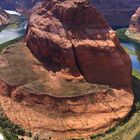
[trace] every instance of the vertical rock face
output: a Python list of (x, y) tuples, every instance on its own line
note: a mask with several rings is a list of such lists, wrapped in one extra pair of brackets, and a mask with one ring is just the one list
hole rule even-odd
[(140, 9), (139, 7), (133, 15), (132, 15), (129, 27), (127, 31), (126, 30), (126, 35), (130, 38), (135, 40), (140, 41)]
[(111, 26), (118, 26), (116, 27), (123, 26), (128, 26), (129, 23), (132, 15), (139, 6), (140, 2), (140, 0), (91, 0), (94, 5), (96, 5), (96, 7), (105, 17)]
[(140, 9), (139, 7), (133, 16), (132, 16), (129, 28), (129, 31), (135, 33), (140, 32)]
[[(129, 113), (132, 108), (134, 99), (133, 93), (131, 89), (131, 62), (129, 57), (123, 49), (114, 31), (110, 28), (108, 24), (96, 9), (90, 4), (88, 0), (45, 0), (35, 7), (29, 21), (29, 23), (25, 38), (26, 44), (28, 48), (24, 44), (20, 43), (14, 45), (6, 49), (0, 57), (0, 91), (1, 105), (7, 117), (14, 122), (33, 132), (38, 132), (44, 137), (40, 139), (50, 138), (53, 140), (63, 140), (75, 138), (88, 138), (94, 134), (103, 132), (125, 118)], [(11, 115), (13, 110), (15, 115)]]
[(0, 27), (1, 27), (8, 24), (9, 22), (10, 17), (5, 11), (0, 8)]
[(85, 0), (78, 0), (50, 1), (52, 2), (46, 0), (36, 8), (35, 12), (31, 16), (29, 22), (28, 28), (25, 39), (29, 48), (36, 57), (44, 62), (46, 66), (50, 68), (54, 71), (62, 71), (65, 73), (69, 73), (75, 76), (82, 74), (87, 81), (93, 83), (107, 84), (114, 85), (130, 85), (131, 77), (131, 67), (130, 58), (122, 48), (116, 35), (110, 28), (107, 23), (103, 18), (96, 10), (93, 6), (89, 4), (89, 1)]
[(24, 12), (28, 9), (32, 8), (37, 2), (41, 1), (43, 0), (1, 0), (0, 5), (1, 6), (6, 9), (17, 10), (19, 12)]

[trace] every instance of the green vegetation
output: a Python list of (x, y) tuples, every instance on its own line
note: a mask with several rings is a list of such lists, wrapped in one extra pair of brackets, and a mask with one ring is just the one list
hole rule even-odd
[(0, 132), (4, 135), (5, 139), (6, 140), (19, 140), (18, 136), (24, 136), (25, 134), (25, 130), (19, 126), (12, 123), (3, 113), (3, 111), (1, 111), (0, 114), (0, 128), (1, 126)]
[(9, 45), (13, 44), (22, 40), (23, 37), (19, 37), (14, 39), (1, 44), (0, 45), (0, 51), (1, 53), (3, 49)]
[(124, 28), (117, 30), (116, 33), (120, 40), (126, 42), (124, 41), (129, 41), (129, 39), (125, 34), (125, 33), (127, 29), (128, 28)]
[[(96, 135), (91, 136), (90, 140), (128, 140), (129, 137), (129, 140), (133, 140), (138, 133), (140, 133), (140, 73), (138, 71), (134, 70), (133, 71), (132, 75), (133, 75), (132, 85), (135, 98), (135, 101), (133, 109), (128, 117), (125, 121), (119, 123), (114, 127), (110, 128), (109, 130), (104, 133)], [(124, 28), (116, 31), (116, 32), (118, 36), (121, 41), (126, 42), (130, 41), (130, 40), (125, 34), (125, 33), (127, 29), (125, 28)], [(133, 51), (127, 48), (125, 48), (125, 49), (129, 54), (137, 56), (135, 55), (137, 54)]]
[[(128, 118), (124, 121), (120, 123), (119, 123), (114, 127), (105, 132), (106, 133), (95, 135), (96, 136), (91, 136), (91, 140), (123, 140), (128, 139), (129, 136), (129, 140), (135, 139), (134, 138), (139, 131), (140, 129), (140, 93), (139, 95), (140, 89), (140, 83), (139, 79), (138, 79), (135, 77), (133, 77), (133, 90), (135, 94), (136, 101), (135, 102), (134, 107)], [(137, 74), (138, 76), (138, 73)], [(139, 74), (140, 76), (140, 73)]]
[(140, 79), (140, 74), (137, 70), (133, 69), (133, 71), (132, 75), (138, 79)]
[(127, 48), (124, 46), (124, 48), (128, 53), (132, 55), (137, 56), (136, 52)]
[(5, 26), (0, 28), (0, 32), (6, 29), (14, 29), (18, 28), (21, 24), (22, 23), (26, 21), (27, 20), (26, 17), (22, 16), (21, 17), (17, 15), (11, 15), (10, 18), (10, 23), (6, 25)]
[[(117, 124), (115, 127), (111, 128), (107, 131), (105, 133), (92, 136), (91, 135), (91, 140), (124, 140), (130, 138), (130, 140), (134, 137), (131, 133), (136, 134), (139, 129), (140, 131), (140, 93), (139, 95), (140, 89), (140, 81), (137, 79), (140, 79), (140, 73), (135, 70), (133, 70), (133, 90), (135, 94), (136, 99), (133, 110), (132, 111), (130, 115), (126, 120), (122, 122)], [(1, 126), (0, 132), (2, 132), (5, 137), (6, 140), (18, 140), (18, 136), (24, 136), (26, 135), (25, 130), (24, 130), (18, 126), (9, 121), (3, 114), (0, 114), (0, 128)], [(39, 85), (43, 83), (38, 83), (38, 81), (36, 81), (36, 75), (31, 71), (32, 74), (29, 73), (29, 75), (34, 75), (35, 77), (35, 78), (32, 79), (35, 80), (35, 81), (30, 84), (31, 85), (26, 85), (27, 87), (29, 86), (31, 88), (38, 88), (35, 90), (44, 90), (44, 87), (42, 87)], [(23, 38), (21, 37), (7, 42), (0, 45), (0, 52), (5, 47), (16, 42), (17, 42)], [(73, 90), (78, 89), (82, 86), (83, 89), (88, 90), (89, 90), (91, 85), (89, 85), (89, 89), (84, 87), (80, 84), (75, 87), (75, 85), (77, 84), (73, 83)], [(23, 58), (21, 58), (25, 56), (20, 56), (20, 57), (25, 68), (24, 71), (25, 71), (28, 60), (25, 61), (26, 64), (24, 64)], [(119, 34), (123, 35), (125, 31), (120, 29)], [(133, 51), (127, 49), (127, 51), (131, 54), (135, 55)], [(61, 81), (61, 85), (66, 84), (69, 82), (65, 81)], [(68, 90), (69, 92), (69, 85), (67, 85), (67, 89), (61, 89), (64, 90)], [(104, 88), (109, 88), (107, 87), (100, 87), (101, 89)], [(22, 76), (27, 75), (21, 73)], [(14, 67), (19, 67), (16, 65), (14, 65)], [(31, 67), (27, 67), (29, 71), (29, 69)], [(49, 81), (50, 83), (51, 85), (51, 81)], [(46, 81), (47, 83), (49, 82), (47, 81)], [(75, 139), (74, 139), (72, 140), (77, 140)], [(82, 139), (80, 140), (85, 140), (83, 139)], [(48, 87), (50, 86), (49, 84)], [(43, 82), (45, 82), (44, 80)], [(52, 90), (51, 88), (50, 90)], [(16, 53), (15, 54), (16, 56)], [(6, 75), (7, 77), (7, 74)], [(8, 76), (9, 78), (9, 75)]]
[(0, 32), (1, 32), (6, 29), (16, 29), (18, 27), (18, 23), (17, 22), (13, 22), (11, 23), (10, 23), (3, 27), (1, 27)]

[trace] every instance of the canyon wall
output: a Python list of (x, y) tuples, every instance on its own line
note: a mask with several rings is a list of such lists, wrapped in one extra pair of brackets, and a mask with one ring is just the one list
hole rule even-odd
[(104, 16), (111, 26), (117, 27), (121, 27), (128, 26), (130, 21), (131, 17), (136, 10), (140, 5), (140, 0), (91, 0), (92, 2), (96, 7)]
[(2, 8), (9, 10), (15, 10), (21, 13), (26, 12), (26, 10), (29, 10), (38, 2), (42, 0), (1, 0), (0, 5)]
[[(30, 18), (28, 27), (25, 39), (28, 47), (37, 58), (43, 60), (46, 66), (52, 68), (51, 64), (55, 64), (56, 69), (60, 71), (63, 69), (75, 76), (76, 75), (82, 74), (87, 81), (93, 83), (116, 85), (130, 85), (131, 77), (131, 70), (130, 59), (121, 46), (119, 40), (116, 35), (114, 31), (110, 29), (109, 25), (97, 11), (96, 9), (84, 1), (78, 3), (74, 5), (74, 1), (76, 3), (76, 0), (70, 1), (66, 1), (67, 5), (66, 9), (64, 4), (59, 5), (53, 2), (44, 1), (42, 5), (39, 5), (36, 9), (32, 14)], [(88, 5), (86, 9), (86, 4)]]
[(131, 88), (131, 82), (132, 64), (129, 56), (122, 47), (117, 36), (100, 13), (90, 4), (88, 0), (45, 0), (35, 7), (30, 17), (25, 37), (25, 42), (17, 43), (4, 49), (0, 58), (0, 98), (1, 105), (7, 117), (13, 122), (32, 132), (34, 136), (37, 131), (42, 139), (63, 140), (75, 138), (88, 138), (93, 135), (104, 132), (117, 123), (125, 119), (129, 114), (133, 106), (134, 100), (133, 92)]
[[(128, 26), (129, 23), (132, 15), (136, 9), (140, 6), (140, 0), (124, 0), (126, 1), (120, 0), (114, 0), (116, 1), (108, 0), (90, 0), (97, 9), (101, 12), (112, 27), (121, 27)], [(25, 0), (1, 0), (0, 6), (1, 6), (6, 9), (9, 9), (16, 10), (21, 13), (23, 12), (24, 13), (27, 9), (31, 9), (36, 3), (41, 1), (43, 0), (29, 0), (31, 1)]]
[(139, 7), (133, 15), (132, 15), (128, 30), (126, 31), (126, 35), (130, 38), (137, 41), (140, 41), (140, 9)]
[(133, 14), (130, 22), (129, 29), (127, 29), (131, 32), (135, 33), (140, 32), (140, 8), (138, 8), (134, 14)]
[(8, 24), (10, 20), (10, 15), (0, 8), (0, 27), (4, 26)]

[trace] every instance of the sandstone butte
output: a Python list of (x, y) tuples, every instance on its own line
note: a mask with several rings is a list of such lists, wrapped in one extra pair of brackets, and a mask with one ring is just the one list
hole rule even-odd
[(140, 41), (140, 8), (138, 8), (134, 14), (133, 16), (132, 14), (132, 16), (129, 27), (126, 33), (127, 36), (132, 39), (138, 41)]
[(8, 15), (5, 11), (0, 8), (0, 27), (7, 25), (9, 22), (10, 17), (9, 14)]
[(40, 134), (42, 138), (46, 139), (50, 137), (55, 140), (63, 140), (71, 138), (87, 138), (95, 134), (103, 132), (124, 119), (128, 116), (133, 106), (134, 98), (131, 88), (131, 72), (132, 70), (130, 58), (121, 46), (119, 41), (114, 31), (110, 28), (108, 24), (96, 9), (86, 0), (45, 0), (33, 9), (35, 10), (30, 17), (25, 39), (26, 44), (21, 42), (4, 49), (0, 57), (0, 93), (1, 105), (5, 113), (10, 120), (26, 129), (30, 130), (31, 132)]

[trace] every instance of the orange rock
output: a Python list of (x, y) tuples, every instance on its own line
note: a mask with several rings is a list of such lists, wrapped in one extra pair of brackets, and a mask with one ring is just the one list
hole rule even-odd
[(10, 20), (10, 18), (9, 14), (5, 12), (5, 11), (0, 8), (0, 27), (4, 26), (8, 24)]
[(122, 47), (116, 35), (103, 18), (89, 2), (88, 0), (44, 0), (44, 2), (36, 7), (30, 18), (28, 27), (25, 38), (28, 48), (22, 43), (16, 44), (5, 50), (1, 56), (0, 74), (0, 86), (1, 92), (0, 96), (2, 108), (9, 119), (34, 133), (38, 132), (41, 136), (42, 139), (51, 137), (52, 140), (63, 140), (73, 138), (89, 138), (91, 135), (103, 132), (128, 116), (133, 106), (134, 98), (131, 86), (131, 62), (129, 57)]
[(56, 71), (60, 71), (65, 68), (69, 73), (75, 76), (82, 74), (87, 81), (91, 83), (95, 83), (115, 85), (131, 85), (131, 64), (129, 56), (126, 53), (121, 46), (119, 41), (116, 35), (108, 25), (106, 21), (103, 18), (96, 10), (87, 0), (74, 0), (70, 1), (68, 0), (60, 1), (56, 1), (52, 0), (51, 2), (47, 0), (40, 4), (30, 18), (28, 28), (25, 39), (29, 48), (35, 56), (41, 60), (45, 64), (47, 68), (51, 66), (51, 70)]
[(140, 9), (139, 7), (133, 16), (132, 16), (129, 28), (128, 30), (131, 32), (136, 33), (140, 32)]

